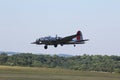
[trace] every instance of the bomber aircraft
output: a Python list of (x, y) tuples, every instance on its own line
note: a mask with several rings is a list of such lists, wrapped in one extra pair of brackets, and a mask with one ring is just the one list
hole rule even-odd
[(83, 39), (82, 32), (81, 31), (77, 31), (77, 33), (76, 34), (64, 37), (57, 37), (59, 36), (53, 37), (50, 36), (46, 37), (42, 37), (38, 39), (35, 40), (37, 41), (30, 43), (33, 44), (40, 45), (44, 45), (44, 49), (47, 49), (48, 47), (48, 45), (54, 45), (52, 46), (57, 47), (59, 45), (64, 46), (62, 45), (66, 45), (73, 44), (75, 48), (76, 44), (85, 44), (85, 41), (88, 41), (90, 39)]

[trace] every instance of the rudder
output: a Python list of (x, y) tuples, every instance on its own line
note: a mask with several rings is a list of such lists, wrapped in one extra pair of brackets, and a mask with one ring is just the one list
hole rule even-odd
[(83, 40), (82, 33), (83, 32), (79, 31), (77, 33), (77, 38), (76, 36), (77, 41), (79, 41)]

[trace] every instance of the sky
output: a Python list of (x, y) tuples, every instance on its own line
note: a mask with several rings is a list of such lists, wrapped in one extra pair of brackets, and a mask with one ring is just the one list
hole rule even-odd
[[(120, 55), (120, 0), (0, 0), (0, 51), (7, 51), (22, 52), (50, 54), (65, 54), (80, 55), (84, 54), (93, 55)], [(64, 45), (63, 47), (59, 46), (55, 49), (54, 46), (48, 46), (47, 50), (44, 49), (44, 46), (35, 45), (31, 44), (30, 43), (36, 40), (36, 38), (47, 36), (55, 36), (56, 34), (61, 37), (69, 36), (70, 35), (75, 34), (78, 30), (82, 31), (84, 40), (85, 39), (90, 39), (90, 41), (86, 42), (87, 43), (82, 45), (78, 45), (75, 47), (72, 45), (68, 45), (70, 46)]]

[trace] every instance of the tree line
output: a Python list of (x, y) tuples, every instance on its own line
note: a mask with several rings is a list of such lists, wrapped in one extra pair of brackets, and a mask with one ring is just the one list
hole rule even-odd
[(85, 54), (81, 56), (64, 57), (61, 57), (57, 55), (49, 56), (51, 55), (40, 55), (29, 53), (25, 53), (10, 55), (12, 56), (7, 55), (7, 53), (1, 53), (0, 56), (0, 65), (4, 65), (17, 66), (25, 66), (36, 67), (40, 67), (57, 68), (62, 68), (75, 70), (86, 71), (96, 71), (111, 72), (115, 72), (120, 73), (120, 56), (116, 56), (112, 55), (113, 56), (101, 55), (87, 55)]

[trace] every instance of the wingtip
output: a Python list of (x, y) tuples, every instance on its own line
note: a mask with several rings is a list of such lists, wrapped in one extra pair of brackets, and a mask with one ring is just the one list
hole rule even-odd
[(89, 41), (89, 39), (85, 39), (85, 41)]
[(37, 42), (32, 42), (29, 44), (35, 44)]

